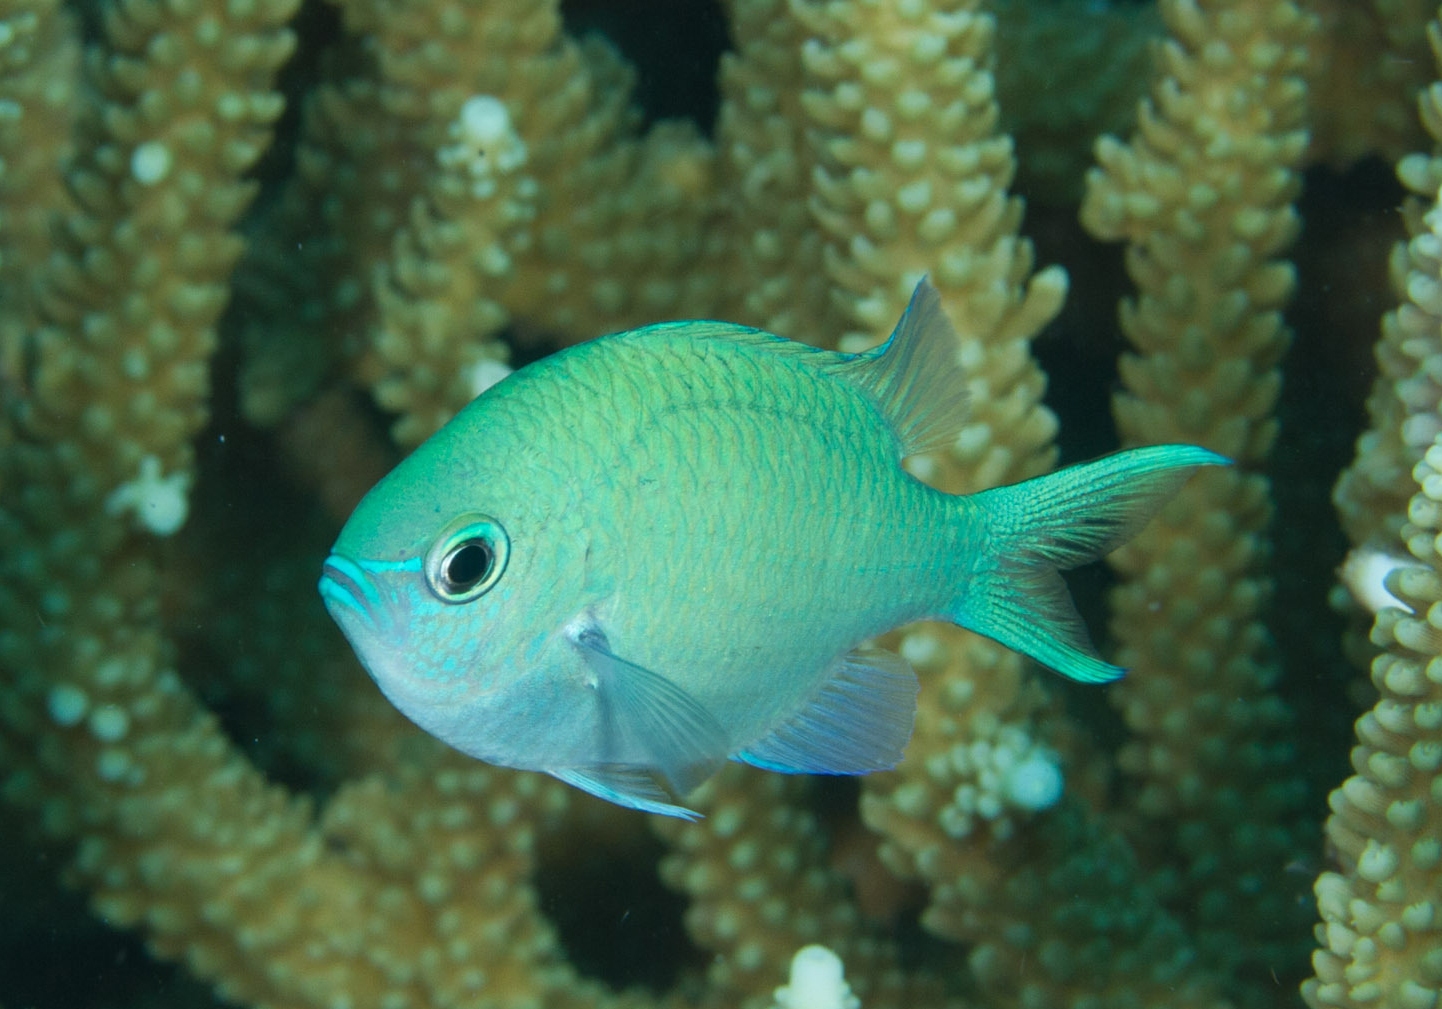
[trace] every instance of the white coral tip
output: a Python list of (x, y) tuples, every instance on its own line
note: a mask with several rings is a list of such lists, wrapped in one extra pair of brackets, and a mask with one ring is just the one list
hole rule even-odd
[(1387, 576), (1400, 567), (1416, 566), (1414, 561), (1370, 547), (1358, 547), (1349, 552), (1339, 571), (1340, 579), (1358, 603), (1374, 614), (1392, 606), (1412, 613), (1412, 608), (1389, 591), (1385, 584)]
[(1002, 788), (1006, 798), (1011, 805), (1034, 812), (1050, 808), (1058, 802), (1064, 790), (1064, 778), (1055, 760), (1049, 753), (1036, 749), (1004, 772)]
[(844, 969), (841, 959), (827, 947), (811, 944), (799, 950), (792, 960), (788, 985), (775, 990), (775, 1004), (778, 1009), (858, 1009), (859, 1002), (844, 979)]
[(106, 499), (105, 507), (108, 514), (117, 515), (127, 511), (134, 512), (136, 519), (144, 528), (158, 536), (172, 536), (184, 523), (188, 515), (188, 495), (190, 476), (185, 471), (162, 477), (160, 460), (151, 454), (141, 460), (137, 478), (116, 488)]
[(468, 368), (466, 375), (472, 396), (478, 396), (511, 374), (513, 369), (504, 362), (489, 358), (482, 358)]

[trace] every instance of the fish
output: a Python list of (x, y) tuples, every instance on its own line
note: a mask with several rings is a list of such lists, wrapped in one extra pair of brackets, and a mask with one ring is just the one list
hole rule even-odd
[(1073, 680), (1103, 684), (1124, 672), (1098, 656), (1059, 573), (1109, 552), (1136, 534), (1198, 467), (1228, 463), (1205, 448), (1183, 444), (1134, 448), (1022, 482), (966, 495), (945, 494), (913, 476), (902, 462), (953, 442), (966, 418), (966, 379), (958, 362), (959, 342), (935, 288), (923, 277), (889, 340), (859, 355), (823, 350), (742, 325), (715, 321), (663, 322), (581, 343), (517, 370), (483, 392), (376, 484), (350, 515), (323, 566), (318, 592), (380, 691), (413, 723), (463, 753), (498, 766), (543, 772), (619, 806), (695, 819), (684, 798), (730, 759), (780, 773), (858, 775), (892, 768), (901, 760), (913, 728), (918, 679), (907, 661), (871, 643), (881, 634), (917, 620), (944, 620), (989, 637)]

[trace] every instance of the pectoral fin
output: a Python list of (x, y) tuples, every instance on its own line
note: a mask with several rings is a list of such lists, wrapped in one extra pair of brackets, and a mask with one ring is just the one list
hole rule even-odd
[(761, 768), (784, 773), (859, 774), (890, 769), (900, 761), (911, 734), (916, 707), (917, 680), (909, 664), (898, 655), (878, 650), (857, 650), (839, 657), (823, 685), (796, 713), (769, 734), (733, 756), (737, 759)]
[[(678, 795), (685, 795), (708, 778), (724, 763), (730, 748), (727, 733), (711, 714), (685, 690), (665, 676), (614, 655), (603, 632), (590, 627), (576, 635), (576, 644), (596, 678), (597, 700), (601, 708), (604, 739), (599, 741), (596, 764), (582, 769), (582, 774), (614, 780), (621, 774), (629, 782), (633, 767), (639, 774), (649, 767)], [(648, 761), (644, 768), (635, 764), (632, 754), (644, 753)], [(603, 787), (612, 787), (608, 780), (602, 780)], [(641, 809), (635, 802), (621, 802)], [(621, 791), (635, 792), (630, 786)], [(643, 795), (639, 801), (652, 801)]]

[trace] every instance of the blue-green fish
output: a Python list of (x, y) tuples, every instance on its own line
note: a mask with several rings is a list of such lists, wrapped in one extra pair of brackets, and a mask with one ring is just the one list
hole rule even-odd
[(1107, 682), (1124, 672), (1096, 656), (1058, 572), (1108, 552), (1137, 531), (1197, 466), (1226, 462), (1205, 449), (1176, 445), (1135, 449), (1011, 486), (959, 497), (936, 491), (903, 470), (903, 457), (942, 447), (958, 433), (965, 412), (957, 340), (934, 289), (924, 280), (887, 343), (857, 355), (820, 350), (740, 325), (698, 320), (654, 325), (581, 344), (517, 371), (483, 393), (369, 491), (346, 523), (325, 565), (319, 588), (327, 607), (386, 696), (416, 724), (466, 754), (502, 766), (543, 771), (614, 803), (659, 814), (695, 816), (677, 802), (729, 759), (787, 773), (861, 774), (895, 766), (909, 741), (917, 680), (902, 658), (867, 646), (869, 639), (911, 621), (935, 618), (971, 628), (1078, 681)]

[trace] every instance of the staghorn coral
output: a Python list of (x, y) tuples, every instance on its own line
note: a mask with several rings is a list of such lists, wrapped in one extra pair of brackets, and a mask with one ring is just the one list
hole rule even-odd
[(1162, 48), (1159, 78), (1130, 145), (1101, 140), (1081, 219), (1099, 238), (1128, 240), (1127, 269), (1140, 291), (1120, 309), (1121, 328), (1136, 349), (1119, 362), (1125, 389), (1113, 402), (1119, 431), (1125, 443), (1192, 441), (1231, 457), (1236, 467), (1191, 480), (1150, 526), (1111, 558), (1125, 579), (1111, 599), (1119, 660), (1136, 673), (1111, 693), (1136, 738), (1119, 753), (1119, 764), (1135, 781), (1134, 809), (1151, 833), (1140, 846), (1149, 852), (1175, 845), (1183, 858), (1163, 858), (1158, 882), (1168, 904), (1194, 919), (1201, 955), (1214, 962), (1259, 967), (1295, 959), (1302, 915), (1277, 867), (1308, 841), (1299, 812), (1306, 786), (1290, 766), (1296, 750), (1294, 725), (1274, 686), (1279, 675), (1261, 612), (1272, 590), (1265, 572), (1271, 495), (1262, 468), (1276, 439), (1280, 362), (1290, 339), (1280, 315), (1295, 286), (1293, 265), (1278, 258), (1295, 237), (1299, 166), (1308, 141), (1306, 67), (1318, 25), (1296, 3), (1162, 3), (1171, 36)]
[(1442, 443), (1434, 443), (1412, 471), (1420, 489), (1412, 498), (1402, 536), (1413, 557), (1424, 566), (1398, 568), (1385, 582), (1396, 603), (1379, 612), (1370, 640), (1383, 651), (1373, 661), (1371, 674), (1379, 700), (1357, 723), (1358, 745), (1352, 757), (1355, 774), (1333, 793), (1327, 833), (1338, 854), (1342, 871), (1322, 873), (1315, 886), (1322, 923), (1318, 928), (1319, 949), (1312, 958), (1315, 972), (1302, 991), (1313, 1008), (1379, 1005), (1410, 1007), (1436, 1005), (1442, 982), (1442, 947), (1437, 938), (1437, 871), (1442, 859), (1438, 821), (1438, 665), (1442, 594), (1438, 548), (1442, 494)]
[[(1379, 373), (1368, 401), (1371, 426), (1357, 441), (1357, 456), (1335, 488), (1339, 513), (1360, 554), (1384, 560), (1383, 600), (1363, 596), (1361, 582), (1351, 578), (1347, 585), (1376, 616), (1369, 639), (1378, 652), (1370, 665), (1376, 703), (1357, 722), (1351, 776), (1331, 794), (1327, 835), (1337, 855), (1338, 871), (1322, 873), (1316, 884), (1319, 947), (1303, 995), (1313, 1008), (1386, 1004), (1406, 1007), (1436, 1005), (1442, 986), (1442, 945), (1437, 941), (1439, 777), (1438, 696), (1442, 585), (1439, 581), (1439, 468), (1442, 464), (1442, 401), (1437, 383), (1442, 306), (1437, 297), (1442, 248), (1442, 166), (1435, 149), (1431, 156), (1411, 155), (1398, 164), (1398, 176), (1415, 196), (1407, 212), (1410, 240), (1396, 250), (1391, 265), (1402, 304), (1385, 317), (1376, 350)], [(1435, 142), (1442, 143), (1442, 85), (1435, 83), (1420, 96), (1421, 119)], [(1442, 66), (1442, 21), (1427, 25), (1436, 65)]]
[[(919, 476), (964, 491), (1042, 471), (1055, 461), (1057, 426), (1031, 344), (1062, 307), (1067, 277), (1058, 266), (1037, 270), (1013, 183), (1018, 156), (1002, 123), (1046, 123), (1038, 166), (1080, 165), (1099, 119), (1115, 124), (1116, 74), (1048, 96), (1045, 55), (1060, 17), (1080, 52), (1139, 59), (1157, 19), (1118, 8), (1091, 22), (1088, 5), (858, 0), (733, 0), (715, 137), (674, 122), (642, 131), (628, 95), (633, 72), (604, 39), (572, 40), (548, 0), (345, 0), (333, 45), (307, 33), (286, 98), (300, 110), (295, 161), (268, 164), (269, 197), (252, 209), (251, 171), (283, 106), (274, 77), (292, 50), (289, 5), (271, 0), (137, 0), (68, 12), (53, 0), (8, 0), (0, 6), (0, 691), (0, 766), (5, 801), (109, 923), (138, 928), (150, 947), (242, 1005), (765, 1005), (798, 945), (819, 940), (845, 954), (848, 980), (867, 1004), (1207, 1006), (1289, 1000), (1298, 935), (1247, 889), (1254, 877), (1285, 881), (1283, 861), (1315, 857), (1317, 844), (1270, 841), (1290, 806), (1238, 825), (1234, 793), (1265, 797), (1245, 759), (1215, 762), (1212, 801), (1170, 837), (1147, 816), (1192, 799), (1138, 727), (1119, 762), (1082, 696), (1058, 690), (1004, 650), (958, 631), (915, 627), (895, 642), (924, 674), (917, 738), (902, 769), (866, 781), (860, 808), (891, 870), (924, 886), (923, 928), (945, 942), (929, 952), (867, 916), (829, 856), (814, 783), (734, 769), (707, 786), (708, 820), (662, 826), (661, 877), (690, 901), (685, 923), (710, 960), (672, 965), (665, 993), (615, 992), (578, 972), (539, 898), (545, 851), (575, 849), (602, 833), (636, 844), (610, 811), (543, 779), (469, 763), (417, 735), (377, 699), (324, 621), (303, 572), (334, 518), (391, 452), (355, 392), (374, 398), (403, 448), (440, 423), (511, 354), (665, 316), (717, 314), (852, 348), (880, 339), (917, 273), (931, 270), (964, 334), (974, 414), (951, 450), (912, 463)], [(1241, 220), (1265, 280), (1276, 276), (1301, 154), (1297, 83), (1297, 7), (1180, 1), (1163, 6), (1172, 33), (1156, 85), (1172, 136), (1208, 122), (1170, 80), (1190, 58), (1209, 73), (1242, 62), (1284, 80), (1243, 100), (1282, 142), (1248, 142), (1243, 153), (1283, 149)], [(1408, 87), (1385, 58), (1417, 36), (1416, 10), (1377, 0), (1366, 49), (1332, 73), (1368, 66), (1373, 89)], [(1407, 123), (1350, 116), (1311, 155), (1346, 160), (1407, 133)], [(1209, 903), (1194, 917), (1177, 896), (1217, 885), (1264, 910), (1232, 925)], [(237, 427), (217, 336), (241, 351), (239, 409), (274, 440)], [(1261, 301), (1262, 373), (1275, 366), (1277, 283)], [(1230, 483), (1261, 523), (1267, 487), (1251, 474)], [(1116, 770), (1156, 773), (1139, 802), (1117, 795)], [(1168, 600), (1226, 617), (1206, 591), (1172, 586)], [(1278, 702), (1257, 691), (1238, 717), (1266, 728)], [(1201, 409), (1234, 426), (1232, 400), (1204, 390)], [(1353, 24), (1319, 4), (1334, 52)], [(1165, 231), (1136, 219), (1129, 240), (1166, 244)], [(1272, 928), (1276, 943), (1221, 956)], [(1202, 332), (1198, 353), (1221, 354), (1219, 335)], [(1042, 62), (994, 60), (1010, 44)], [(281, 487), (273, 454), (303, 489)]]
[[(1415, 485), (1412, 471), (1438, 432), (1439, 376), (1435, 372), (1439, 351), (1439, 311), (1430, 291), (1438, 271), (1433, 223), (1423, 211), (1434, 202), (1442, 176), (1442, 157), (1410, 154), (1398, 164), (1398, 176), (1412, 196), (1404, 212), (1412, 242), (1396, 249), (1389, 263), (1394, 288), (1404, 296), (1400, 306), (1384, 315), (1376, 352), (1379, 374), (1368, 399), (1369, 427), (1358, 440), (1356, 458), (1339, 479), (1335, 494), (1339, 516), (1351, 541), (1395, 552)], [(1435, 145), (1442, 142), (1442, 98), (1433, 86), (1420, 97), (1420, 118)], [(1439, 39), (1432, 33), (1434, 48)]]

